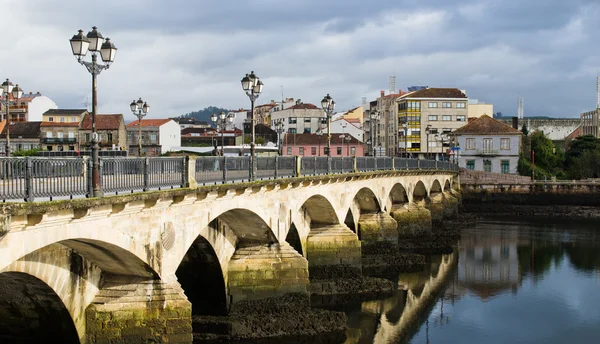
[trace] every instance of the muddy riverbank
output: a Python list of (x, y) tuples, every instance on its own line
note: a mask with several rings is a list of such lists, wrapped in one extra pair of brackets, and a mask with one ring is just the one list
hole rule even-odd
[(600, 208), (589, 206), (561, 205), (532, 205), (510, 204), (501, 204), (472, 203), (463, 205), (463, 210), (466, 216), (477, 218), (487, 216), (500, 216), (523, 217), (547, 217), (569, 219), (577, 218), (580, 219), (600, 219)]

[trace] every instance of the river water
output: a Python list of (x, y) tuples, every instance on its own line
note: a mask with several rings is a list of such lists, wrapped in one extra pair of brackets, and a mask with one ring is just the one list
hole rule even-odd
[(514, 220), (489, 218), (473, 227), (462, 231), (460, 241), (452, 254), (429, 257), (426, 267), (421, 272), (400, 274), (398, 278), (398, 291), (392, 297), (348, 305), (344, 309), (348, 317), (347, 343), (486, 343), (600, 343), (600, 222), (559, 221), (555, 220)]

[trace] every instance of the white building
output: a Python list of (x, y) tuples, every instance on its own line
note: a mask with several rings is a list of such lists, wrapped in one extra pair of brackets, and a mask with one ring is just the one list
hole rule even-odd
[[(35, 122), (41, 122), (43, 118), (43, 114), (50, 109), (58, 109), (57, 104), (49, 98), (38, 93), (33, 93), (23, 94), (22, 97), (17, 100), (17, 104), (11, 104), (10, 111), (10, 116), (11, 122), (20, 122), (24, 121)], [(0, 120), (5, 120), (6, 110), (0, 102)], [(4, 99), (1, 96), (0, 99)]]
[(292, 134), (299, 133), (315, 133), (319, 130), (326, 127), (327, 121), (323, 110), (313, 104), (307, 103), (299, 103), (284, 110), (273, 112), (271, 114), (271, 128), (275, 128), (278, 121), (283, 121), (284, 132)]
[[(143, 154), (149, 156), (157, 156), (166, 152), (177, 150), (181, 145), (181, 134), (180, 125), (172, 119), (143, 119), (141, 122), (142, 138), (141, 136)], [(137, 120), (126, 125), (127, 133), (127, 139), (129, 154), (133, 155), (137, 155), (139, 151), (138, 134), (139, 136), (139, 121)]]
[[(337, 118), (339, 119), (332, 120), (330, 126), (330, 132), (333, 134), (349, 134), (360, 142), (363, 142), (364, 136), (363, 130), (361, 126), (360, 120), (355, 118), (350, 119), (342, 118)], [(327, 131), (326, 125), (320, 130), (324, 133), (328, 132)]]
[(522, 137), (522, 133), (518, 130), (502, 123), (486, 115), (480, 117), (469, 121), (468, 124), (452, 132), (450, 135), (456, 138), (460, 148), (457, 152), (459, 167), (479, 171), (508, 174), (516, 174)]

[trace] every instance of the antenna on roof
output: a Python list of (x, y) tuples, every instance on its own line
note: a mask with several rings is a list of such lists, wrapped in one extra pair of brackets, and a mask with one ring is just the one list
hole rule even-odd
[(367, 104), (367, 97), (362, 97), (362, 104), (363, 106)]
[(89, 96), (86, 95), (85, 99), (84, 100), (84, 104), (85, 108), (88, 112), (91, 111), (90, 105)]
[(600, 108), (600, 75), (598, 75), (596, 79), (596, 84), (597, 98), (597, 102), (596, 107), (599, 108)]
[(389, 79), (389, 88), (390, 94), (392, 94), (396, 93), (396, 76), (390, 76)]

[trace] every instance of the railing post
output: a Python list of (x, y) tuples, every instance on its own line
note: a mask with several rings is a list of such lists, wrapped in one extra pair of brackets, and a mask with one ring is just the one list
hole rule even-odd
[(90, 157), (86, 155), (85, 160), (86, 158), (87, 170), (87, 187), (88, 193), (87, 197), (92, 199), (93, 195), (93, 191), (92, 172), (92, 165), (90, 162)]
[[(332, 160), (331, 156), (328, 155), (327, 158), (327, 173), (328, 175), (332, 173)], [(330, 152), (329, 154), (331, 154)], [(316, 167), (316, 164), (315, 165)]]
[(295, 156), (295, 165), (296, 163), (295, 169), (296, 177), (300, 177), (302, 175), (301, 172), (301, 165), (302, 167), (301, 158), (300, 156)]
[(396, 170), (395, 165), (395, 158), (393, 155), (391, 158), (391, 162), (392, 166), (391, 170), (394, 171)]
[(33, 185), (32, 166), (32, 162), (31, 157), (27, 157), (26, 160), (25, 180), (26, 184), (25, 185), (26, 197), (25, 201), (27, 202), (31, 202), (34, 200), (33, 193)]
[(421, 169), (421, 159), (418, 159), (417, 162), (417, 169)]
[(373, 157), (374, 163), (374, 171), (377, 171), (378, 169), (377, 161), (377, 157), (375, 157), (377, 156)]
[(188, 178), (189, 172), (188, 174), (189, 167), (188, 169), (189, 161), (189, 156), (184, 156), (183, 159), (182, 177), (182, 183), (181, 187), (184, 188), (188, 187)]
[(280, 157), (276, 156), (275, 157), (275, 165), (274, 178), (277, 179), (278, 179), (278, 167), (279, 163), (278, 165), (279, 160), (278, 158)]
[(196, 163), (197, 157), (195, 156), (186, 156), (186, 164), (187, 182), (186, 187), (191, 188), (195, 188), (197, 187), (196, 174)]
[[(317, 175), (317, 158), (318, 157), (314, 156), (314, 175)], [(328, 166), (328, 172), (327, 172), (329, 175), (330, 171), (330, 166)]]
[(357, 169), (357, 158), (358, 157), (354, 156), (352, 158), (352, 169), (353, 173), (357, 173), (358, 172)]
[(143, 191), (147, 191), (149, 188), (149, 172), (150, 174), (149, 168), (150, 170), (149, 164), (150, 166), (149, 162), (150, 162), (148, 157), (145, 157), (143, 161)]

